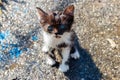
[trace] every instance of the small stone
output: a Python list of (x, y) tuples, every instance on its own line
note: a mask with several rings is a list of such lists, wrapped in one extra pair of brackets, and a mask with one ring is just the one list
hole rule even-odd
[(117, 45), (113, 40), (108, 38), (107, 40), (111, 45), (112, 48), (116, 48), (117, 46)]
[(12, 70), (18, 66), (18, 65), (19, 64), (15, 63), (11, 65), (10, 65), (9, 69)]

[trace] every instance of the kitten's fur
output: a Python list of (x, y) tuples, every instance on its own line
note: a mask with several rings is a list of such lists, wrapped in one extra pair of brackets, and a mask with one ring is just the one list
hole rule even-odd
[[(72, 53), (71, 56), (72, 58), (77, 59), (79, 58), (79, 54), (77, 48), (75, 48), (74, 43), (74, 31), (71, 29), (74, 17), (74, 7), (75, 6), (71, 5), (67, 7), (66, 7), (64, 11), (63, 12), (53, 13), (49, 13), (49, 14), (43, 11), (42, 9), (38, 8), (37, 9), (39, 14), (40, 22), (40, 26), (41, 26), (43, 30), (42, 34), (43, 32), (43, 36), (44, 44), (42, 50), (44, 52), (48, 52), (46, 53), (50, 52), (52, 55), (52, 50), (50, 49), (56, 49), (61, 50), (62, 60), (61, 65), (60, 63), (59, 69), (60, 71), (65, 72), (68, 70), (69, 70), (69, 66), (68, 63), (67, 63), (70, 57), (70, 53)], [(54, 65), (55, 63), (55, 61), (52, 56), (49, 56), (47, 59), (47, 63), (50, 65)]]

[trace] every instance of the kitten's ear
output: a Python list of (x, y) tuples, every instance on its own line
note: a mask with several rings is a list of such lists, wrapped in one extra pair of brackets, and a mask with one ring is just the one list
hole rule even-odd
[(43, 21), (41, 22), (45, 22), (46, 19), (48, 14), (41, 9), (42, 8), (36, 7), (37, 10), (41, 20)]
[(63, 12), (63, 14), (69, 15), (73, 16), (74, 14), (74, 5), (69, 5), (71, 6), (67, 6)]
[(40, 16), (40, 17), (44, 17), (48, 14), (41, 9), (42, 8), (36, 7), (36, 9), (37, 9)]

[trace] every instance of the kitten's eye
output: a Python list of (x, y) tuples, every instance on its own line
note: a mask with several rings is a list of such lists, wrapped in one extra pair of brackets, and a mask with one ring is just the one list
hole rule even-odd
[(53, 27), (52, 26), (48, 26), (48, 31), (51, 32), (53, 31)]
[(62, 23), (59, 28), (61, 29), (65, 29), (65, 27)]

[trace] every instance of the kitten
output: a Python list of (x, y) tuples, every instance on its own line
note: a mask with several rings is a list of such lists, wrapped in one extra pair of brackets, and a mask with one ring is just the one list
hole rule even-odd
[[(67, 6), (63, 12), (59, 12), (57, 13), (53, 12), (49, 13), (44, 12), (43, 10), (37, 7), (38, 12), (40, 20), (40, 26), (41, 26), (43, 30), (42, 29), (44, 44), (42, 50), (43, 52), (48, 53), (52, 51), (53, 49), (57, 49), (61, 51), (62, 61), (60, 65), (59, 66), (59, 70), (63, 72), (67, 72), (69, 69), (68, 61), (70, 57), (75, 58), (73, 59), (78, 59), (80, 56), (77, 49), (74, 45), (74, 40), (75, 36), (74, 31), (70, 28), (72, 28), (72, 26), (74, 19), (74, 6), (72, 5), (68, 6)], [(50, 55), (47, 59), (47, 63), (50, 65), (54, 65), (56, 63), (53, 57), (51, 56)], [(53, 55), (52, 52), (51, 55)], [(71, 53), (73, 54), (70, 54)]]

